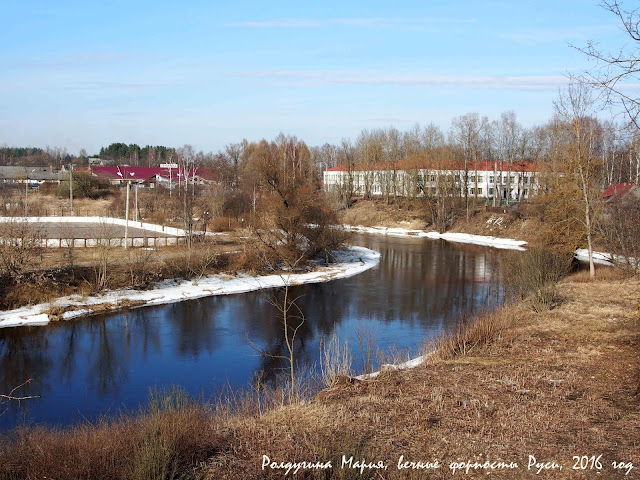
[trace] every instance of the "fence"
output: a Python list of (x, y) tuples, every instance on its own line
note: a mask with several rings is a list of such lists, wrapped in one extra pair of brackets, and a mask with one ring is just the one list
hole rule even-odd
[[(11, 225), (35, 225), (29, 238), (45, 248), (65, 248), (107, 246), (156, 247), (184, 244), (187, 240), (187, 232), (178, 228), (142, 222), (128, 221), (119, 218), (105, 217), (0, 217), (0, 225), (9, 225), (9, 230), (5, 230), (5, 235), (20, 240), (25, 234), (24, 230), (11, 232)], [(192, 240), (197, 241), (204, 236), (204, 232), (193, 231), (191, 236)], [(128, 226), (129, 232), (125, 239), (125, 233)], [(113, 231), (114, 227), (120, 231)]]
[[(40, 243), (44, 248), (72, 248), (76, 247), (85, 248), (101, 246), (124, 247), (125, 243), (125, 237), (121, 236), (107, 239), (100, 239), (84, 237), (80, 238), (43, 238)], [(184, 244), (186, 241), (186, 237), (151, 237), (146, 236), (142, 237), (128, 237), (125, 244), (130, 247), (148, 247), (152, 248), (164, 246)]]

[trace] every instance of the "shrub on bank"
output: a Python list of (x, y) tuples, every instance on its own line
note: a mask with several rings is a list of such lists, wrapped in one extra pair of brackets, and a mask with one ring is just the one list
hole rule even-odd
[(524, 252), (510, 252), (506, 254), (502, 262), (503, 272), (503, 282), (505, 286), (505, 293), (509, 296), (519, 299), (530, 297), (532, 307), (537, 312), (553, 308), (557, 302), (556, 288), (559, 280), (570, 272), (573, 255), (552, 250), (547, 248), (534, 247)]

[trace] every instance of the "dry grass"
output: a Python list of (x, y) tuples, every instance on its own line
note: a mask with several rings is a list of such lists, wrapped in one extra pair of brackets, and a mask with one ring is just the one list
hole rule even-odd
[[(638, 474), (640, 438), (640, 340), (636, 313), (640, 291), (638, 279), (602, 279), (585, 283), (576, 275), (560, 283), (557, 291), (563, 300), (557, 308), (536, 314), (527, 303), (516, 304), (469, 324), (440, 344), (440, 351), (422, 366), (411, 370), (389, 372), (372, 381), (338, 381), (308, 402), (281, 407), (284, 395), (255, 388), (247, 395), (232, 395), (214, 411), (207, 409), (145, 416), (57, 433), (42, 429), (16, 432), (2, 442), (0, 468), (6, 478), (153, 478), (195, 477), (213, 479), (283, 478), (283, 470), (262, 469), (263, 454), (275, 462), (331, 461), (334, 467), (328, 471), (301, 471), (296, 478), (452, 478), (448, 463), (465, 460), (518, 462), (518, 471), (492, 472), (493, 478), (590, 478), (596, 472), (572, 472), (573, 455), (603, 455), (601, 478), (624, 478), (624, 474), (612, 472), (611, 461), (635, 462), (636, 467), (628, 478)], [(396, 470), (399, 456), (411, 461), (441, 461), (445, 465), (436, 472)], [(389, 466), (387, 471), (340, 468), (342, 455), (367, 462), (383, 461)], [(528, 454), (540, 460), (562, 463), (563, 470), (547, 471), (538, 476), (527, 470)], [(455, 477), (478, 478), (480, 472)]]
[(492, 311), (484, 312), (472, 318), (465, 317), (460, 320), (451, 332), (437, 339), (433, 345), (427, 345), (425, 352), (433, 352), (430, 360), (448, 360), (458, 356), (469, 356), (493, 342), (501, 341), (503, 331), (512, 325), (514, 319), (513, 306)]
[(377, 200), (358, 200), (348, 209), (343, 212), (340, 221), (345, 224), (354, 225), (360, 225), (369, 227), (378, 226), (398, 227), (409, 229), (425, 229), (428, 223), (427, 220), (430, 215), (422, 200), (416, 200), (400, 199), (399, 202), (388, 205), (383, 201), (379, 199)]
[(148, 406), (138, 416), (121, 418), (111, 421), (101, 421), (94, 425), (83, 425), (64, 431), (40, 427), (16, 430), (3, 440), (0, 446), (0, 478), (11, 479), (33, 478), (78, 479), (102, 478), (117, 479), (155, 479), (178, 478), (178, 474), (188, 474), (198, 463), (217, 453), (222, 437), (210, 420), (209, 412), (200, 404), (192, 402), (179, 389), (168, 392), (152, 394)]

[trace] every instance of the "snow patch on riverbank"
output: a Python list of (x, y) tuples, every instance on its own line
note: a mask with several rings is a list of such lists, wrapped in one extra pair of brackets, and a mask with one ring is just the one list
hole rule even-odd
[(396, 236), (422, 237), (433, 239), (441, 239), (452, 242), (473, 244), (497, 248), (523, 251), (527, 250), (523, 247), (528, 242), (512, 239), (502, 238), (461, 233), (451, 233), (449, 232), (441, 234), (437, 232), (430, 232), (422, 230), (414, 230), (401, 228), (385, 227), (380, 226), (370, 227), (343, 225), (346, 230), (359, 233), (369, 233)]
[(395, 371), (408, 369), (417, 367), (423, 363), (431, 354), (426, 354), (407, 361), (403, 363), (395, 365), (391, 364), (386, 364), (381, 366), (381, 370), (372, 373), (360, 375), (353, 378), (357, 380), (366, 380), (375, 378), (383, 372)]
[(216, 295), (234, 294), (269, 288), (310, 283), (316, 283), (353, 276), (371, 268), (380, 262), (380, 253), (363, 247), (353, 246), (346, 251), (335, 253), (336, 263), (325, 266), (318, 266), (316, 271), (286, 275), (267, 275), (255, 277), (240, 274), (234, 276), (221, 274), (203, 277), (199, 281), (172, 279), (157, 283), (154, 289), (141, 291), (130, 288), (118, 290), (108, 291), (103, 294), (86, 297), (75, 295), (59, 298), (51, 302), (0, 312), (0, 328), (30, 325), (45, 325), (51, 321), (49, 312), (64, 310), (61, 314), (55, 317), (67, 320), (100, 312), (165, 304)]
[[(635, 258), (628, 259), (624, 256), (603, 252), (599, 252), (593, 251), (593, 257), (594, 263), (609, 266), (614, 266), (628, 263), (636, 269), (640, 260)], [(588, 249), (576, 249), (575, 254), (576, 259), (583, 262), (589, 262)]]

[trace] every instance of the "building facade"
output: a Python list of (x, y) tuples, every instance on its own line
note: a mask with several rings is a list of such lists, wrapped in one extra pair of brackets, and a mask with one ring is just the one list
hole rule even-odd
[(466, 169), (462, 164), (446, 168), (408, 167), (400, 163), (367, 167), (359, 165), (350, 167), (342, 165), (328, 169), (323, 174), (324, 186), (327, 191), (349, 192), (354, 195), (383, 196), (387, 195), (408, 196), (435, 196), (444, 193), (451, 195), (458, 194), (464, 197), (466, 188), (468, 196), (486, 199), (500, 198), (504, 200), (527, 200), (538, 190), (538, 169), (536, 164), (531, 162), (492, 162), (484, 161), (466, 164)]

